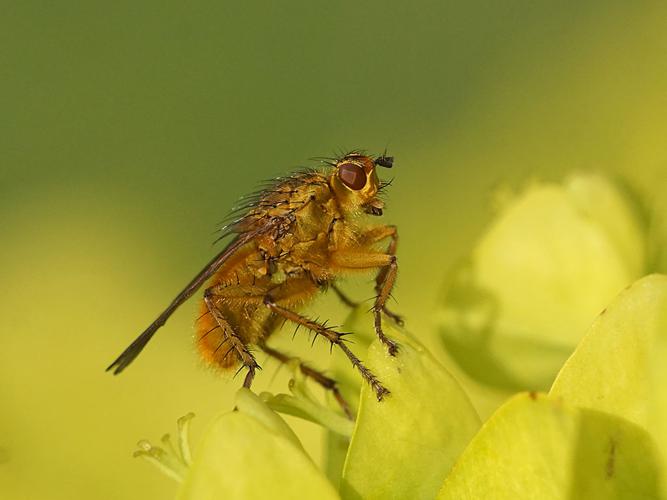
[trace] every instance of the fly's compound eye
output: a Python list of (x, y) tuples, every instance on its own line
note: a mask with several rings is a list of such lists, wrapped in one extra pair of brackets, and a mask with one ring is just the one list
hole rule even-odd
[(366, 185), (366, 176), (363, 168), (353, 163), (343, 163), (338, 168), (338, 175), (342, 182), (348, 187), (354, 190), (360, 190)]

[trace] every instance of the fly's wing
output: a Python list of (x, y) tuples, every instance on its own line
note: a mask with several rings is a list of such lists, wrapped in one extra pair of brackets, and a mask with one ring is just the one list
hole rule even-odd
[(248, 232), (240, 234), (221, 252), (202, 269), (185, 288), (176, 297), (169, 305), (148, 328), (131, 343), (105, 371), (113, 370), (114, 376), (122, 371), (136, 358), (159, 328), (164, 325), (168, 318), (173, 314), (175, 310), (196, 292), (220, 267), (235, 251), (255, 238), (274, 229), (274, 223), (268, 223), (263, 226)]

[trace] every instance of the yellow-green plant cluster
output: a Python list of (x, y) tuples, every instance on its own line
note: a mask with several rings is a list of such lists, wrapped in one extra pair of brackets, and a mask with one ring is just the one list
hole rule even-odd
[[(213, 419), (190, 459), (186, 421), (181, 421), (177, 448), (166, 438), (161, 449), (142, 441), (140, 454), (154, 461), (181, 483), (178, 498), (190, 500), (227, 498), (460, 499), (667, 498), (667, 274), (651, 273), (647, 225), (633, 201), (612, 182), (597, 175), (576, 175), (561, 183), (536, 183), (508, 200), (465, 263), (453, 273), (437, 316), (439, 334), (462, 373), (476, 383), (514, 392), (484, 423), (463, 387), (446, 367), (413, 336), (394, 327), (388, 330), (402, 347), (394, 358), (375, 340), (369, 344), (365, 360), (392, 392), (381, 404), (364, 384), (360, 387), (341, 366), (338, 376), (357, 411), (355, 422), (347, 421), (333, 404), (322, 404), (294, 364), (290, 394), (254, 394), (243, 388), (237, 393), (235, 409)], [(324, 471), (309, 457), (279, 411), (321, 424), (329, 440)], [(355, 328), (364, 312), (356, 309), (347, 327)], [(372, 332), (360, 331), (358, 345), (371, 338)]]

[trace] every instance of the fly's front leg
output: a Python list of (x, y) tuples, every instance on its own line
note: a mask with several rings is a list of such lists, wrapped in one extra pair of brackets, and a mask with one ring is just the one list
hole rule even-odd
[(359, 244), (363, 246), (368, 246), (381, 241), (387, 238), (391, 238), (391, 241), (387, 249), (387, 253), (393, 256), (396, 252), (398, 241), (398, 236), (397, 227), (393, 225), (386, 225), (384, 226), (379, 226), (371, 228), (362, 234), (359, 240)]
[(395, 356), (399, 347), (395, 342), (388, 339), (383, 333), (381, 321), (382, 311), (391, 316), (396, 320), (399, 325), (403, 323), (401, 318), (392, 313), (386, 309), (386, 303), (394, 286), (398, 270), (397, 259), (395, 255), (391, 255), (390, 263), (387, 267), (383, 268), (379, 274), (383, 274), (382, 281), (378, 281), (376, 288), (377, 295), (373, 309), (374, 315), (374, 324), (377, 335), (383, 341), (387, 347), (390, 355)]
[[(364, 233), (360, 241), (363, 246), (372, 245), (387, 238), (392, 238), (385, 252), (389, 255), (395, 255), (397, 250), (398, 240), (398, 234), (397, 227), (393, 225), (386, 225), (373, 228)], [(376, 278), (375, 291), (377, 296), (380, 294), (388, 272), (390, 267), (382, 267)], [(400, 326), (404, 325), (403, 317), (389, 310), (386, 305), (383, 308), (383, 312)]]
[[(354, 418), (349, 405), (340, 392), (337, 383), (334, 379), (328, 377), (321, 372), (301, 362), (299, 364), (300, 371), (306, 376), (312, 379), (326, 389), (330, 390), (347, 417), (352, 421)], [(295, 358), (275, 349), (272, 348), (265, 344), (260, 344), (261, 349), (269, 355), (283, 363), (287, 363), (291, 360)]]
[(224, 342), (229, 342), (230, 347), (224, 355), (225, 357), (233, 351), (235, 351), (242, 364), (241, 368), (245, 367), (248, 371), (244, 380), (243, 387), (250, 388), (256, 372), (260, 368), (255, 358), (248, 348), (243, 342), (232, 330), (222, 313), (213, 301), (214, 296), (209, 289), (205, 293), (204, 300), (207, 307), (219, 327), (226, 336)]
[(342, 251), (332, 252), (332, 264), (337, 267), (345, 269), (366, 269), (381, 268), (381, 272), (386, 270), (382, 277), (382, 281), (376, 290), (378, 290), (374, 305), (372, 309), (374, 314), (374, 324), (376, 333), (381, 342), (385, 344), (390, 355), (395, 356), (398, 350), (398, 346), (396, 342), (388, 338), (384, 333), (382, 329), (382, 312), (393, 288), (396, 279), (398, 266), (396, 255), (374, 252)]
[(338, 332), (319, 323), (281, 306), (269, 295), (265, 295), (264, 303), (271, 311), (277, 315), (304, 327), (326, 338), (333, 345), (337, 345), (345, 354), (351, 362), (359, 371), (363, 377), (375, 391), (378, 401), (381, 401), (385, 395), (389, 394), (390, 392), (347, 346), (343, 338), (346, 334)]

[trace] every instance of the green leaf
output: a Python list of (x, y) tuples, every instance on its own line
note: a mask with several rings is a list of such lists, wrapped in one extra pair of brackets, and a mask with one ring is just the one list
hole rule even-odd
[[(573, 354), (565, 364), (554, 383), (550, 393), (555, 396), (560, 396), (570, 404), (600, 410), (623, 417), (647, 429), (654, 372), (654, 366), (663, 366), (667, 359), (652, 361), (656, 339), (667, 337), (667, 325), (665, 314), (667, 307), (667, 275), (651, 275), (636, 282), (620, 294), (598, 317)], [(662, 386), (660, 394), (664, 391), (666, 386)]]
[(369, 348), (367, 364), (392, 393), (381, 402), (376, 401), (375, 394), (365, 383), (362, 387), (357, 422), (345, 463), (341, 485), (341, 495), (345, 498), (377, 499), (382, 498), (433, 498), (451, 466), (480, 426), (479, 418), (467, 397), (453, 377), (434, 359), (432, 355), (414, 340), (393, 330), (387, 330), (401, 344), (397, 357), (389, 357), (384, 346), (375, 340)]
[(304, 452), (300, 444), (285, 422), (247, 389), (241, 389), (238, 394), (237, 403), (238, 410), (216, 418), (206, 433), (195, 454), (189, 473), (186, 477), (179, 495), (181, 500), (232, 499), (260, 498), (283, 499), (303, 498), (334, 499), (339, 498), (332, 486)]
[(617, 298), (597, 319), (574, 353), (564, 366), (551, 389), (551, 394), (561, 396), (569, 402), (581, 406), (601, 410), (621, 416), (649, 430), (654, 437), (661, 453), (663, 476), (663, 490), (667, 497), (667, 275), (650, 275), (638, 281), (620, 294)]
[(575, 408), (560, 401), (534, 393), (517, 395), (505, 404), (492, 416), (462, 455), (441, 489), (438, 499), (572, 499), (632, 499), (657, 497), (657, 468), (654, 448), (651, 439), (643, 429), (621, 418), (591, 410)]
[(667, 361), (667, 307), (663, 307), (657, 314), (657, 320), (660, 332), (651, 351), (651, 379), (650, 402), (648, 424), (661, 452), (662, 474), (661, 478), (663, 498), (667, 498)]
[(646, 267), (647, 253), (647, 243), (646, 239), (648, 230), (645, 209), (639, 206), (636, 194), (630, 190), (628, 186), (613, 183), (601, 175), (595, 174), (580, 175), (571, 176), (564, 184), (568, 197), (579, 212), (580, 216), (596, 223), (604, 232), (630, 275), (639, 276), (643, 273)]
[(561, 185), (550, 183), (535, 183), (506, 204), (464, 263), (453, 272), (447, 284), (440, 316), (440, 331), (447, 349), (468, 375), (484, 384), (508, 390), (549, 388), (557, 372), (577, 344), (594, 318), (613, 297), (642, 274), (646, 266), (646, 225), (638, 214), (634, 203), (610, 181), (598, 175), (575, 175)]

